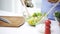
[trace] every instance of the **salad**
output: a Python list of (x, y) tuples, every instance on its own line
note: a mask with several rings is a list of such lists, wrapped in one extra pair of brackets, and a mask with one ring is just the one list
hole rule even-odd
[(39, 12), (36, 12), (34, 13), (30, 16), (27, 18), (28, 24), (32, 26), (36, 26), (36, 25), (40, 20), (41, 19), (43, 14)]

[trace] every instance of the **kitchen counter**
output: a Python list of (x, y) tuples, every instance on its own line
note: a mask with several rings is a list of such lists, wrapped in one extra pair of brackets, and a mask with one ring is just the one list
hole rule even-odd
[(6, 11), (0, 10), (0, 16), (23, 16), (22, 11), (17, 12), (11, 11)]
[[(18, 28), (5, 27), (0, 27), (0, 34), (40, 34), (44, 33), (44, 29), (45, 25), (44, 24), (40, 24), (35, 27), (29, 26), (27, 22), (25, 22), (25, 24)], [(51, 25), (51, 34), (60, 34), (60, 29), (58, 25), (58, 22), (56, 21), (50, 21), (52, 22)]]

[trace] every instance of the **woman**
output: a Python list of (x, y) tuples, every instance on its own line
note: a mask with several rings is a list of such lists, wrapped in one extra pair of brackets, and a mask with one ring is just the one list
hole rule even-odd
[[(45, 12), (47, 13), (53, 6), (57, 1), (60, 1), (58, 0), (42, 0), (42, 5), (41, 10), (42, 8), (42, 13), (46, 13)], [(53, 11), (49, 13), (47, 17), (49, 18), (47, 19), (54, 20), (55, 20), (54, 15), (53, 15), (55, 11), (59, 11), (60, 13), (60, 3), (52, 10)], [(60, 26), (60, 23), (59, 24)]]

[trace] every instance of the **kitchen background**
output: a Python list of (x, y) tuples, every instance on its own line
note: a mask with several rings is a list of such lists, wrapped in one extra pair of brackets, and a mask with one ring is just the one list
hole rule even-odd
[[(10, 16), (8, 15), (13, 16), (21, 16), (22, 14), (25, 10), (24, 5), (23, 7), (20, 0), (0, 0), (0, 15), (1, 15), (5, 16), (3, 15), (7, 16), (5, 15)], [(39, 11), (41, 12), (41, 0), (36, 1), (38, 0), (32, 0), (32, 2), (34, 6), (34, 8), (27, 8), (30, 14), (31, 13), (34, 11), (38, 10)], [(37, 4), (37, 5), (36, 6), (36, 4)], [(31, 12), (30, 12), (30, 11), (31, 11)]]
[[(24, 6), (22, 5), (20, 0), (0, 0), (0, 16), (23, 16), (23, 13), (26, 13), (27, 15), (27, 12), (24, 12), (25, 10)], [(44, 33), (44, 29), (45, 25), (43, 24), (38, 25), (35, 27), (28, 26), (30, 25), (25, 22), (21, 27), (17, 28), (5, 27), (0, 27), (0, 34), (43, 34)], [(32, 14), (34, 14), (32, 13), (39, 11), (37, 12), (41, 12), (41, 8), (42, 0), (32, 0), (33, 6), (35, 7), (31, 8), (27, 7), (29, 13)], [(52, 26), (51, 28), (52, 32), (52, 34), (59, 34), (60, 32), (58, 24), (58, 22), (52, 21), (51, 27)], [(57, 24), (56, 25), (56, 23), (57, 23)]]
[[(0, 16), (23, 16), (23, 13), (25, 10), (24, 6), (22, 5), (20, 0), (0, 0)], [(5, 27), (0, 27), (0, 34), (30, 34), (28, 33), (33, 34), (39, 34), (39, 32), (37, 32), (36, 28), (32, 27), (31, 27), (27, 24), (28, 25), (25, 24), (21, 27), (17, 28)], [(37, 11), (41, 12), (41, 0), (36, 1), (38, 0), (36, 0), (31, 1), (33, 2), (34, 6), (34, 8), (27, 8), (30, 14), (32, 14), (32, 13)], [(37, 5), (36, 6), (36, 4), (37, 4)], [(25, 11), (25, 13), (26, 13), (26, 12)]]

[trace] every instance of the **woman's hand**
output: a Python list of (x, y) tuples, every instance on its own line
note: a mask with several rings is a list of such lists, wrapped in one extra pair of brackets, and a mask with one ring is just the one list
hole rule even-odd
[(60, 0), (48, 0), (48, 2), (53, 3), (55, 3)]

